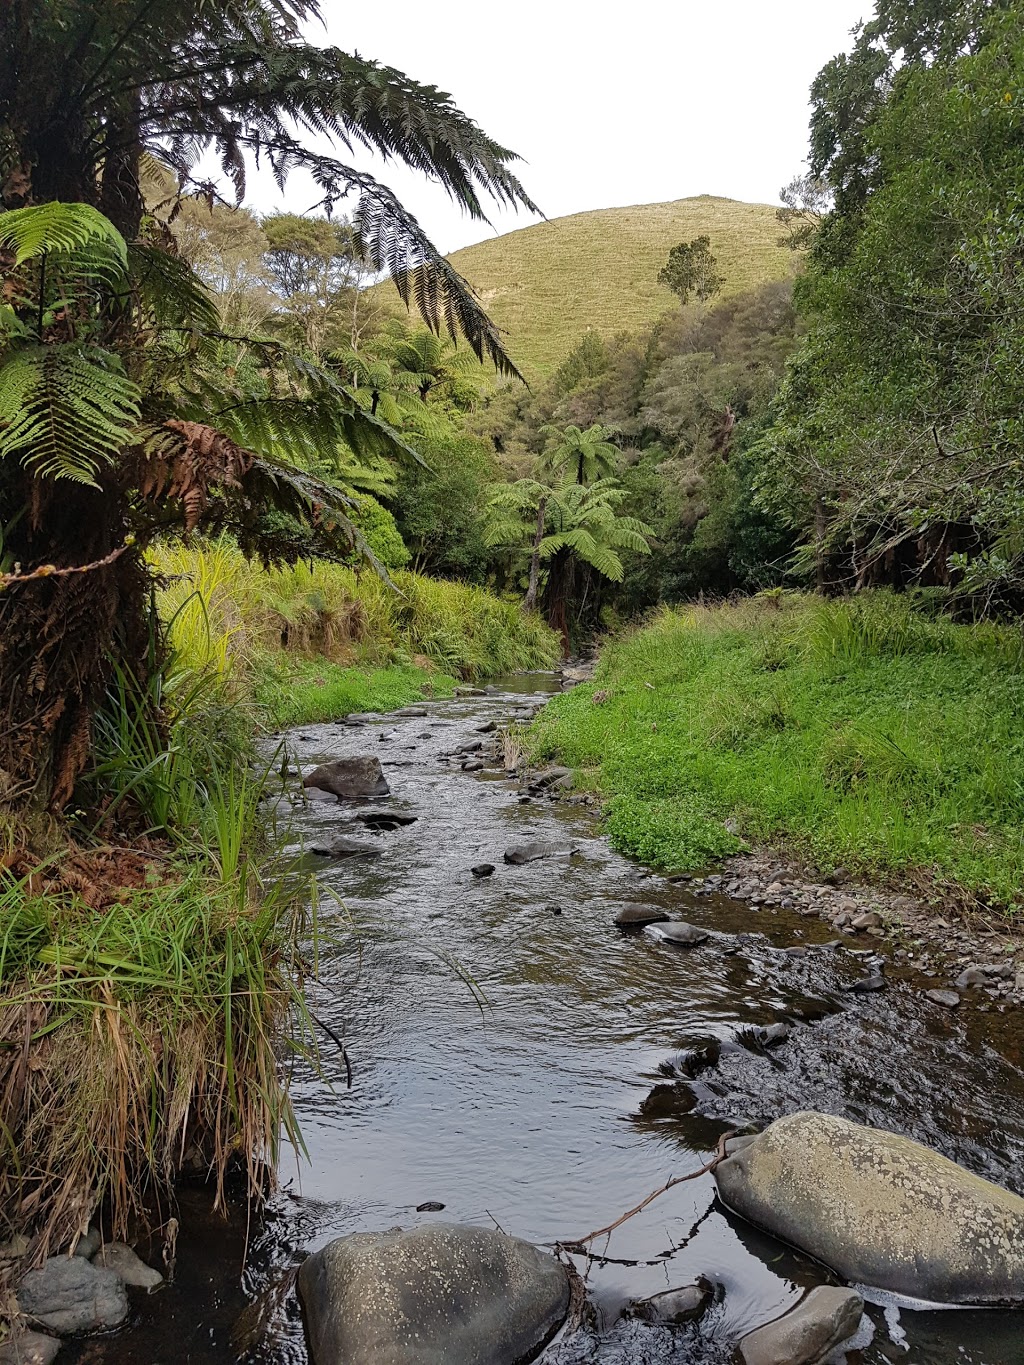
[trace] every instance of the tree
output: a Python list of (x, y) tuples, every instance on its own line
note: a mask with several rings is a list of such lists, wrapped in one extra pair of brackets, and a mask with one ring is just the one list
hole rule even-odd
[[(505, 205), (533, 207), (510, 168), (514, 155), (492, 141), (442, 93), (378, 63), (304, 41), (301, 24), (318, 16), (317, 0), (240, 0), (230, 5), (164, 0), (128, 7), (120, 0), (12, 0), (0, 16), (0, 48), (11, 57), (0, 66), (0, 515), (5, 557), (20, 569), (0, 591), (0, 786), (60, 810), (88, 756), (90, 723), (115, 660), (131, 668), (143, 652), (148, 581), (141, 550), (167, 524), (233, 523), (251, 550), (260, 507), (271, 495), (288, 500), (321, 529), (343, 526), (343, 503), (329, 489), (279, 462), (282, 449), (305, 456), (327, 441), (395, 449), (395, 436), (368, 416), (337, 378), (266, 340), (225, 339), (220, 319), (192, 270), (175, 254), (166, 226), (144, 214), (143, 166), (154, 154), (193, 190), (201, 157), (213, 151), (241, 198), (248, 154), (271, 165), (280, 183), (297, 167), (311, 173), (327, 210), (354, 195), (352, 221), (362, 251), (436, 331), (461, 332), (477, 355), (516, 376), (496, 330), (471, 292), (385, 185), (310, 145), (313, 138), (368, 145), (433, 177), (470, 215), (482, 219), (484, 194)], [(223, 346), (242, 346), (261, 370), (262, 391), (242, 391), (225, 368)]]
[(725, 281), (716, 271), (717, 261), (711, 249), (710, 237), (703, 235), (687, 243), (679, 243), (671, 249), (665, 267), (659, 272), (658, 282), (667, 286), (680, 300), (684, 305), (693, 297), (706, 304), (721, 288)]
[(617, 509), (627, 494), (613, 479), (601, 479), (588, 486), (571, 481), (553, 488), (534, 480), (527, 479), (493, 486), (488, 504), (487, 544), (521, 549), (530, 544), (530, 582), (526, 598), (531, 606), (536, 599), (540, 564), (549, 563), (543, 601), (549, 625), (562, 636), (564, 654), (568, 655), (573, 624), (579, 625), (586, 609), (591, 573), (613, 582), (621, 582), (625, 570), (620, 551), (649, 554), (652, 529), (637, 518), (621, 515)]
[(776, 212), (777, 220), (786, 230), (778, 240), (779, 244), (795, 251), (803, 250), (811, 245), (831, 202), (830, 192), (824, 181), (809, 174), (794, 177), (780, 192), (781, 207)]
[(542, 433), (548, 437), (548, 444), (540, 459), (540, 469), (556, 473), (569, 471), (579, 485), (590, 483), (613, 472), (619, 459), (619, 451), (607, 439), (608, 432), (598, 423), (585, 430), (571, 424), (562, 429), (552, 426), (544, 427)]

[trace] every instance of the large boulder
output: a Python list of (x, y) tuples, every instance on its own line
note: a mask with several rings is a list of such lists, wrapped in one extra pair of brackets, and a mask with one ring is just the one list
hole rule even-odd
[(820, 1285), (811, 1291), (796, 1308), (744, 1337), (739, 1347), (743, 1365), (819, 1365), (842, 1343), (858, 1333), (864, 1307), (862, 1298), (852, 1290)]
[(123, 1281), (113, 1270), (98, 1268), (81, 1258), (60, 1256), (49, 1259), (26, 1275), (16, 1290), (19, 1308), (25, 1316), (49, 1331), (58, 1334), (104, 1330), (118, 1326), (128, 1316), (128, 1302)]
[(390, 795), (390, 788), (385, 778), (379, 758), (368, 756), (359, 756), (339, 759), (317, 767), (303, 779), (303, 786), (329, 792), (343, 800), (379, 799)]
[(564, 1320), (570, 1299), (566, 1270), (553, 1258), (527, 1243), (490, 1229), (436, 1223), (415, 1230), (353, 1235), (339, 1239), (308, 1258), (299, 1269), (298, 1281), (315, 1365), (517, 1365), (533, 1356)]
[(938, 1303), (990, 1305), (1024, 1303), (1024, 1200), (974, 1175), (939, 1154), (907, 1138), (825, 1114), (804, 1112), (778, 1120), (756, 1137), (733, 1140), (715, 1174), (721, 1199), (737, 1213), (834, 1269), (843, 1279)]

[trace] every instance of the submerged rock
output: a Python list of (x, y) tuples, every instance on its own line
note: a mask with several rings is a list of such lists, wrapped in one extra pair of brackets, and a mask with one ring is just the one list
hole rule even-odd
[(344, 836), (340, 836), (329, 844), (313, 846), (311, 851), (316, 855), (327, 857), (347, 858), (361, 856), (378, 856), (383, 850), (377, 846)]
[(51, 1365), (61, 1348), (61, 1343), (59, 1338), (32, 1331), (26, 1331), (17, 1333), (0, 1344), (0, 1365)]
[(706, 1281), (699, 1282), (659, 1293), (634, 1305), (632, 1315), (645, 1321), (670, 1325), (681, 1325), (700, 1316), (711, 1301), (712, 1289)]
[(160, 1272), (143, 1262), (131, 1247), (119, 1242), (112, 1242), (102, 1247), (93, 1258), (92, 1264), (114, 1272), (128, 1285), (151, 1290), (163, 1283), (163, 1277)]
[(706, 941), (709, 937), (708, 933), (688, 923), (679, 921), (666, 924), (654, 924), (650, 931), (654, 937), (677, 946), (688, 947), (694, 947)]
[(106, 1330), (120, 1325), (128, 1315), (128, 1303), (124, 1283), (114, 1271), (97, 1267), (81, 1258), (60, 1256), (48, 1259), (41, 1267), (27, 1273), (16, 1291), (20, 1310), (33, 1321), (57, 1334)]
[(567, 1275), (558, 1261), (525, 1242), (490, 1229), (434, 1223), (416, 1230), (352, 1235), (339, 1239), (309, 1257), (299, 1269), (298, 1286), (304, 1304), (314, 1365), (495, 1365), (519, 1365), (538, 1351), (563, 1321), (570, 1301)]
[(495, 871), (495, 865), (488, 863), (483, 863), (475, 865), (470, 869), (472, 874), (476, 878), (481, 879), (491, 876)]
[(731, 1141), (727, 1158), (714, 1173), (723, 1202), (739, 1214), (834, 1269), (843, 1279), (934, 1302), (957, 1304), (1008, 1304), (1024, 1302), (1024, 1199), (974, 1175), (939, 1154), (907, 1138), (825, 1114), (802, 1112), (776, 1121), (756, 1137)]
[(504, 854), (504, 860), (506, 864), (518, 866), (552, 856), (567, 855), (572, 851), (566, 846), (538, 841), (533, 841), (525, 844), (513, 846), (506, 850)]
[(863, 1299), (852, 1290), (823, 1286), (813, 1289), (796, 1308), (744, 1337), (740, 1345), (740, 1355), (745, 1365), (819, 1365), (834, 1349), (857, 1333), (864, 1308)]
[(368, 756), (339, 759), (317, 767), (303, 779), (303, 786), (330, 792), (342, 800), (377, 799), (390, 795), (390, 787), (385, 779), (379, 758)]
[(666, 911), (654, 906), (637, 904), (629, 904), (621, 908), (614, 921), (615, 925), (624, 928), (639, 928), (645, 925), (669, 920), (670, 916)]
[(357, 812), (355, 819), (371, 829), (389, 831), (416, 823), (418, 817), (413, 815), (391, 810), (370, 810)]

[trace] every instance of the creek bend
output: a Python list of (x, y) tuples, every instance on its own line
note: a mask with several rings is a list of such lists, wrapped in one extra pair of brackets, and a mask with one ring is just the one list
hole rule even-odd
[[(849, 988), (868, 971), (860, 942), (830, 947), (831, 927), (784, 909), (758, 911), (722, 896), (699, 896), (616, 855), (582, 808), (519, 798), (517, 784), (496, 767), (466, 774), (440, 757), (480, 737), (479, 726), (526, 717), (558, 683), (535, 675), (494, 684), (485, 695), (427, 704), (427, 714), (300, 727), (284, 738), (292, 762), (306, 772), (321, 761), (363, 754), (380, 756), (393, 795), (379, 804), (416, 817), (415, 823), (379, 835), (354, 822), (354, 807), (304, 798), (296, 781), (282, 804), (293, 855), (343, 833), (375, 844), (380, 856), (330, 859), (304, 854), (322, 889), (341, 899), (358, 933), (323, 958), (312, 1008), (346, 1043), (354, 1074), (348, 1090), (342, 1058), (324, 1043), (328, 1084), (300, 1068), (292, 1088), (309, 1160), (282, 1159), (282, 1190), (250, 1235), (243, 1274), (244, 1220), (210, 1218), (207, 1192), (182, 1189), (177, 1283), (134, 1305), (133, 1323), (115, 1337), (66, 1347), (67, 1360), (115, 1365), (219, 1365), (240, 1358), (232, 1330), (239, 1313), (306, 1252), (346, 1233), (445, 1220), (500, 1227), (540, 1244), (573, 1239), (611, 1221), (667, 1179), (702, 1165), (723, 1130), (811, 1107), (907, 1134), (1024, 1195), (1024, 1031), (1017, 1016), (944, 1011), (921, 997), (925, 982), (891, 970), (885, 991), (861, 994)], [(717, 1202), (711, 1176), (675, 1188), (592, 1249), (604, 1259), (581, 1260), (596, 1314), (588, 1330), (555, 1340), (541, 1359), (551, 1365), (728, 1362), (738, 1337), (795, 1304), (806, 1286), (832, 1282), (827, 1270), (733, 1217)], [(1005, 1365), (1024, 1360), (1023, 1317), (998, 1310), (917, 1311), (881, 1302), (869, 1305), (874, 1337), (848, 1359), (861, 1365), (906, 1359), (925, 1365)], [(701, 1277), (716, 1285), (716, 1300), (699, 1327), (675, 1331), (619, 1318), (625, 1304)], [(615, 914), (626, 903), (648, 903), (712, 932), (707, 942), (689, 950), (613, 926)], [(243, 1358), (268, 1365), (300, 1365), (307, 1357), (297, 1306), (288, 1300)], [(504, 849), (532, 839), (574, 850), (515, 868), (502, 863)], [(781, 1046), (763, 1047), (756, 1030), (781, 1022), (791, 1029)], [(474, 878), (471, 866), (495, 863), (494, 876)]]

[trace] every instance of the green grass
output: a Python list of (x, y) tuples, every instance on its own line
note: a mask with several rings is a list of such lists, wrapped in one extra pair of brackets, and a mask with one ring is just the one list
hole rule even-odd
[(935, 884), (1003, 908), (1020, 909), (1024, 900), (1024, 652), (1018, 629), (957, 625), (917, 613), (907, 601), (880, 592), (848, 603), (777, 594), (736, 605), (663, 612), (649, 625), (605, 650), (595, 682), (555, 700), (533, 727), (531, 741), (536, 759), (558, 757), (580, 770), (580, 782), (606, 795), (609, 833), (620, 850), (674, 872), (696, 868), (740, 846), (722, 823), (731, 817), (745, 839), (785, 846), (828, 869), (836, 864), (922, 886)]
[(328, 661), (278, 655), (266, 658), (254, 674), (254, 698), (257, 705), (278, 729), (321, 721), (327, 721), (356, 712), (373, 712), (393, 710), (424, 698), (451, 695), (455, 680), (445, 674), (429, 672), (411, 665), (373, 669), (345, 668)]
[(777, 241), (781, 230), (771, 206), (704, 196), (667, 203), (611, 208), (572, 215), (520, 229), (460, 250), (449, 257), (454, 267), (474, 285), (491, 317), (506, 331), (508, 350), (530, 380), (548, 377), (589, 329), (607, 337), (651, 323), (677, 303), (673, 294), (656, 280), (672, 246), (707, 233), (724, 278), (723, 298), (792, 274), (797, 258)]
[(242, 703), (255, 703), (274, 728), (339, 717), (357, 710), (386, 710), (426, 696), (449, 694), (456, 679), (477, 680), (550, 665), (558, 658), (558, 640), (538, 616), (477, 586), (431, 579), (409, 572), (395, 573), (391, 587), (375, 576), (320, 561), (268, 570), (246, 560), (228, 540), (205, 545), (162, 547), (154, 562), (167, 581), (158, 602), (181, 664), (200, 675), (216, 674)]

